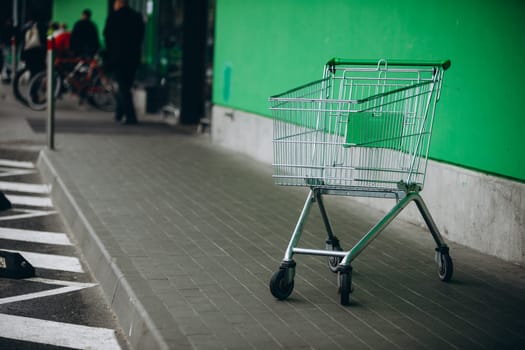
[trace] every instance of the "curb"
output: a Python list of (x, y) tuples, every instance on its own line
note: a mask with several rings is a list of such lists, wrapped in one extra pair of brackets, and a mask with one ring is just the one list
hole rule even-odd
[[(46, 150), (42, 150), (39, 155), (37, 166), (44, 180), (52, 186), (51, 196), (55, 206), (61, 213), (85, 258), (92, 274), (97, 280), (102, 288), (104, 296), (111, 308), (118, 318), (118, 322), (133, 349), (151, 349), (168, 350), (169, 347), (133, 290), (121, 269), (116, 264), (116, 258), (125, 262), (126, 258), (112, 242), (104, 242), (101, 238), (105, 229), (98, 221), (87, 205), (82, 205), (84, 200), (71, 183), (66, 187), (65, 182), (60, 176), (51, 162)], [(113, 255), (107, 249), (105, 243), (112, 247)]]

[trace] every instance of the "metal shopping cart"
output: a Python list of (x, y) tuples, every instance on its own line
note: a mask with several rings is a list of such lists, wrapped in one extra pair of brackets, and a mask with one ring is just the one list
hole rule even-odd
[[(436, 258), (439, 278), (443, 281), (450, 281), (454, 269), (448, 248), (419, 193), (423, 188), (427, 165), (427, 159), (436, 104), (439, 100), (444, 72), (450, 67), (450, 61), (409, 62), (394, 60), (351, 60), (334, 58), (326, 64), (323, 78), (269, 98), (274, 119), (274, 178), (277, 185), (310, 187), (310, 191), (291, 237), (279, 270), (274, 273), (270, 281), (270, 291), (278, 299), (284, 300), (293, 292), (296, 263), (293, 259), (294, 254), (327, 256), (330, 270), (337, 273), (341, 304), (349, 306), (352, 287), (352, 262), (411, 201), (415, 202), (436, 243)], [(344, 251), (334, 233), (323, 202), (323, 195), (357, 196), (396, 199), (396, 205), (348, 251)], [(325, 249), (307, 249), (298, 247), (304, 223), (314, 202), (318, 204), (327, 235)]]

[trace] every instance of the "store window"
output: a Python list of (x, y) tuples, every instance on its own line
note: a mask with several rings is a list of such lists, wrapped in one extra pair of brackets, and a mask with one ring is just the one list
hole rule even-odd
[[(146, 24), (146, 30), (143, 54), (143, 64), (137, 76), (139, 83), (145, 87), (148, 93), (146, 110), (150, 113), (156, 113), (167, 105), (175, 109), (180, 109), (183, 103), (182, 99), (183, 81), (183, 48), (184, 30), (191, 30), (191, 19), (185, 21), (184, 14), (185, 3), (193, 5), (192, 0), (129, 0), (130, 6), (143, 14)], [(215, 0), (205, 0), (207, 17), (206, 25), (206, 48), (203, 53), (205, 62), (202, 73), (195, 76), (201, 80), (203, 102), (203, 118), (207, 116), (211, 107), (211, 97), (215, 11)], [(109, 0), (109, 6), (112, 6), (114, 0)]]

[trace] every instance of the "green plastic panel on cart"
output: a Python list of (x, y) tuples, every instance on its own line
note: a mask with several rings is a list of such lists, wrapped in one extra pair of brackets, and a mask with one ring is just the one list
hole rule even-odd
[(345, 147), (355, 146), (366, 147), (371, 147), (388, 148), (398, 150), (402, 148), (403, 134), (403, 115), (400, 113), (391, 113), (385, 112), (381, 113), (367, 112), (349, 114), (346, 133)]

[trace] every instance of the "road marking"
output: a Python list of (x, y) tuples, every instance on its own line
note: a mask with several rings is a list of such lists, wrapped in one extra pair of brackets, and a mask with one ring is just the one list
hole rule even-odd
[(3, 159), (0, 159), (0, 166), (4, 166), (18, 168), (30, 169), (34, 169), (35, 167), (33, 163), (28, 161), (19, 161)]
[(6, 194), (6, 196), (10, 202), (14, 205), (34, 206), (39, 207), (53, 207), (51, 199), (48, 197), (25, 196), (12, 195)]
[(59, 233), (43, 231), (24, 230), (20, 229), (4, 228), (0, 227), (0, 239), (4, 239), (22, 241), (58, 245), (72, 245), (72, 244), (67, 235), (63, 233)]
[(0, 167), (0, 177), (15, 176), (20, 175), (33, 174), (37, 172), (35, 170), (17, 169), (10, 168)]
[(37, 253), (14, 250), (5, 250), (7, 251), (20, 253), (33, 267), (72, 272), (76, 272), (83, 273), (84, 271), (82, 267), (78, 258), (74, 257), (57, 255)]
[(90, 287), (98, 285), (94, 283), (88, 283), (78, 282), (63, 280), (48, 279), (39, 277), (32, 277), (34, 278), (28, 278), (23, 280), (26, 281), (41, 283), (56, 285), (65, 286), (83, 286), (87, 288)]
[(121, 349), (116, 338), (114, 330), (103, 328), (91, 327), (73, 324), (50, 321), (18, 316), (0, 314), (0, 336), (5, 338), (38, 343), (77, 349), (89, 349), (108, 350)]
[(11, 191), (28, 193), (45, 194), (49, 194), (51, 189), (51, 185), (37, 184), (33, 184), (14, 182), (8, 182), (0, 181), (0, 191)]
[[(113, 350), (121, 349), (116, 338), (114, 330), (38, 319), (11, 315), (0, 314), (0, 337), (28, 342), (78, 349), (90, 349)], [(96, 286), (96, 283), (84, 283), (36, 278), (25, 279), (29, 282), (57, 285), (54, 289), (29, 293), (0, 299), (0, 305), (69, 293)], [(84, 273), (79, 259), (75, 257), (19, 251), (5, 250), (19, 253), (35, 267), (80, 273)], [(0, 239), (14, 240), (57, 245), (72, 245), (66, 234), (57, 232), (40, 231), (5, 228), (0, 227)], [(6, 181), (0, 181), (0, 191), (27, 194), (48, 195), (51, 191), (51, 186), (42, 184), (21, 183)], [(0, 177), (4, 177), (31, 174), (35, 173), (33, 163), (0, 159)], [(53, 204), (49, 197), (14, 195), (6, 194), (7, 198), (15, 206), (19, 205), (46, 208), (52, 208)], [(9, 211), (7, 215), (0, 216), (0, 221), (23, 219), (54, 214), (54, 210), (39, 210), (15, 208)]]
[(17, 208), (9, 211), (9, 213), (17, 212), (21, 212), (26, 214), (16, 214), (4, 215), (0, 216), (0, 221), (6, 221), (20, 219), (31, 218), (56, 214), (57, 212), (53, 210), (51, 211), (46, 211), (30, 209), (23, 209)]
[(11, 303), (25, 301), (45, 297), (56, 295), (63, 294), (97, 286), (97, 283), (84, 283), (64, 281), (44, 279), (40, 278), (31, 278), (23, 280), (26, 281), (48, 284), (63, 286), (61, 288), (57, 288), (49, 290), (41, 291), (18, 295), (10, 297), (0, 298), (0, 305)]

